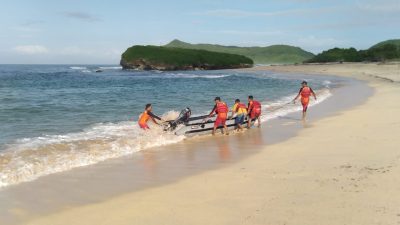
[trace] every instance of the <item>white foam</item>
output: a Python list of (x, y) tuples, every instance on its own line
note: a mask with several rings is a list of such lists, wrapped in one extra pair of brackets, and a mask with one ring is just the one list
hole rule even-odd
[(87, 69), (87, 67), (73, 66), (69, 67), (70, 69), (77, 70), (83, 70)]
[(323, 81), (323, 85), (327, 88), (331, 88), (330, 87), (332, 83), (332, 82), (328, 80), (324, 80), (326, 81)]
[[(152, 126), (150, 131), (146, 132), (137, 127), (136, 122), (124, 121), (126, 122), (115, 123), (97, 124), (81, 132), (65, 134), (66, 135), (50, 135), (41, 137), (21, 139), (0, 154), (0, 187), (33, 180), (41, 176), (69, 170), (78, 167), (94, 164), (108, 159), (115, 158), (130, 154), (152, 147), (161, 146), (179, 142), (185, 138), (184, 136), (177, 136), (171, 133), (165, 133), (159, 126)], [(167, 116), (172, 116), (175, 112)]]
[(174, 78), (198, 78), (215, 79), (228, 77), (233, 75), (225, 74), (196, 74), (178, 73), (167, 73), (163, 75), (163, 77)]
[(102, 66), (104, 67), (99, 67), (99, 69), (106, 70), (119, 70), (123, 68), (120, 66)]

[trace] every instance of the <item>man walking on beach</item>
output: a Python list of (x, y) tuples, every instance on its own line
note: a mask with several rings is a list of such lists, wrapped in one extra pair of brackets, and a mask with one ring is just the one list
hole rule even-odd
[(261, 125), (260, 117), (261, 115), (261, 103), (258, 101), (254, 100), (253, 96), (249, 96), (248, 99), (248, 116), (249, 114), (248, 124), (247, 128), (250, 129), (253, 121), (257, 120), (258, 122), (258, 127), (262, 126)]
[(215, 121), (214, 126), (212, 133), (212, 135), (216, 135), (215, 134), (216, 129), (220, 126), (223, 126), (225, 131), (225, 134), (228, 135), (228, 129), (226, 125), (226, 121), (228, 116), (229, 109), (226, 103), (222, 101), (221, 101), (220, 97), (216, 97), (215, 100), (215, 105), (208, 117), (209, 118), (213, 116), (215, 114), (217, 114), (217, 117)]
[(305, 120), (309, 103), (309, 99), (312, 94), (315, 100), (317, 100), (316, 94), (314, 92), (310, 86), (309, 88), (307, 81), (303, 81), (301, 84), (302, 86), (300, 89), (298, 94), (293, 101), (294, 104), (301, 95), (301, 103), (303, 107), (303, 111), (302, 119)]

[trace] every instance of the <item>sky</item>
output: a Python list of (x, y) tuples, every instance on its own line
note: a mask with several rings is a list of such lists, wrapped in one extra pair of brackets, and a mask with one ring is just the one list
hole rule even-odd
[(316, 53), (335, 47), (364, 49), (383, 40), (400, 38), (400, 0), (276, 0), (166, 0), (162, 1), (148, 0), (115, 0), (111, 1), (79, 0), (2, 0), (0, 11), (0, 64), (118, 64), (123, 51), (133, 45), (162, 45), (176, 39), (192, 43), (206, 43), (243, 46), (266, 46), (276, 44), (287, 44), (297, 46), (311, 52)]

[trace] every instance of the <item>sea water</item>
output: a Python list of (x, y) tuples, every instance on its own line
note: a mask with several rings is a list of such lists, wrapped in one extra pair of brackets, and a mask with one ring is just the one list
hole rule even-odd
[(208, 71), (184, 71), (171, 72), (149, 71), (123, 71), (120, 66), (94, 65), (0, 65), (0, 187), (32, 180), (38, 177), (83, 166), (145, 150), (151, 147), (171, 144), (182, 141), (185, 137), (163, 132), (160, 127), (151, 124), (151, 131), (145, 132), (138, 128), (137, 121), (147, 102), (152, 104), (154, 113), (166, 119), (174, 119), (182, 108), (190, 107), (194, 116), (209, 113), (214, 103), (214, 99), (217, 95), (231, 107), (237, 97), (247, 104), (247, 96), (252, 95), (263, 104), (263, 122), (301, 109), (300, 105), (288, 104), (298, 92), (302, 80), (306, 79), (319, 96), (318, 101), (311, 102), (316, 105), (330, 96), (332, 89), (340, 85), (342, 81), (338, 78), (300, 75), (292, 76), (269, 72), (252, 72), (232, 70)]

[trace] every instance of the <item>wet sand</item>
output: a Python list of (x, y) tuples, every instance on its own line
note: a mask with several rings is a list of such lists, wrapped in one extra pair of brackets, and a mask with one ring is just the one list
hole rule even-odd
[[(353, 179), (364, 181), (368, 178), (370, 169), (374, 173), (381, 168), (370, 165), (363, 170), (362, 162), (368, 163), (373, 154), (367, 149), (374, 146), (362, 141), (372, 133), (362, 133), (369, 124), (369, 117), (361, 114), (376, 113), (370, 108), (377, 104), (373, 100), (380, 96), (381, 84), (387, 91), (390, 86), (387, 81), (368, 76), (369, 85), (380, 89), (365, 103), (350, 110), (352, 105), (361, 104), (372, 92), (361, 84), (352, 85), (350, 90), (343, 89), (325, 102), (312, 108), (310, 112), (310, 122), (304, 127), (299, 120), (299, 113), (268, 122), (260, 129), (254, 129), (242, 134), (216, 138), (202, 137), (174, 145), (167, 151), (156, 148), (131, 157), (122, 158), (65, 173), (48, 176), (34, 182), (22, 184), (4, 191), (0, 196), (3, 202), (12, 202), (14, 206), (7, 209), (14, 216), (19, 222), (39, 216), (29, 223), (34, 224), (210, 224), (286, 224), (299, 221), (295, 224), (342, 224), (348, 222), (350, 214), (335, 218), (337, 214), (359, 202), (346, 198), (353, 193), (350, 185)], [(271, 66), (257, 69), (270, 70)], [(367, 173), (356, 176), (359, 171)], [(394, 93), (386, 93), (390, 98)], [(335, 205), (339, 200), (343, 205)], [(327, 216), (331, 210), (333, 216)], [(351, 123), (358, 120), (359, 124)], [(45, 215), (52, 211), (52, 215)]]

